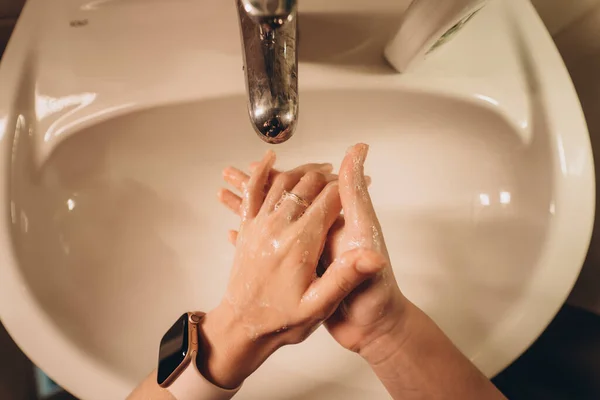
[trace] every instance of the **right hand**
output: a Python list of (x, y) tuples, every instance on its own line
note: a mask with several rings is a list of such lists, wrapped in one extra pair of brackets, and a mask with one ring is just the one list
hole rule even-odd
[(330, 235), (328, 243), (328, 251), (334, 260), (342, 254), (353, 249), (365, 249), (373, 251), (383, 256), (386, 261), (385, 267), (375, 276), (365, 282), (344, 300), (326, 324), (329, 331), (336, 341), (349, 350), (362, 354), (369, 345), (400, 327), (412, 305), (402, 294), (396, 281), (383, 235), (382, 229), (373, 206), (368, 189), (369, 180), (364, 176), (364, 165), (369, 147), (365, 144), (357, 144), (348, 150), (340, 169), (340, 194), (344, 215), (343, 220), (338, 221)]

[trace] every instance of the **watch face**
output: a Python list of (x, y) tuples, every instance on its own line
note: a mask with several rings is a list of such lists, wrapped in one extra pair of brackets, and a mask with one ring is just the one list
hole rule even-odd
[(159, 385), (162, 385), (184, 360), (188, 352), (188, 316), (186, 312), (177, 321), (167, 332), (161, 340), (159, 354), (159, 363), (157, 375), (157, 381)]

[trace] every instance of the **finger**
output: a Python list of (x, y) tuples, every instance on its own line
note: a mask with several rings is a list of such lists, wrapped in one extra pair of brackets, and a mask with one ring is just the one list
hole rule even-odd
[[(229, 190), (225, 189), (221, 189), (218, 193), (218, 198), (220, 202), (237, 215), (241, 216), (241, 212), (242, 198)], [(338, 180), (340, 176), (333, 174), (329, 174), (325, 176), (327, 183)]]
[[(231, 185), (239, 191), (243, 192), (244, 185), (247, 185), (250, 179), (250, 176), (242, 171), (234, 167), (227, 167), (223, 172), (223, 177), (226, 182)], [(268, 182), (272, 183), (274, 180), (281, 172), (275, 169), (271, 169), (269, 173), (269, 177)], [(256, 166), (250, 169), (251, 174), (255, 170)], [(254, 165), (259, 163), (253, 163)], [(268, 185), (270, 189), (270, 185)]]
[(218, 193), (218, 198), (220, 202), (232, 211), (237, 215), (241, 215), (242, 198), (238, 196), (229, 190), (225, 189), (220, 189)]
[(345, 253), (338, 259), (331, 264), (322, 277), (313, 282), (303, 296), (301, 302), (305, 315), (322, 318), (328, 318), (336, 309), (341, 302), (355, 289), (366, 280), (373, 277), (387, 266), (387, 259), (379, 253), (371, 250), (361, 249), (355, 249)]
[[(311, 171), (304, 175), (291, 192), (291, 195), (285, 196), (280, 200), (280, 204), (276, 212), (279, 214), (285, 215), (289, 221), (295, 220), (301, 216), (320, 193), (327, 184), (326, 178), (322, 173), (315, 171)], [(298, 198), (302, 201), (297, 200)], [(307, 204), (302, 204), (303, 202)]]
[[(243, 192), (244, 185), (248, 183), (250, 179), (249, 175), (238, 169), (230, 166), (223, 170), (222, 174), (225, 181), (239, 191)], [(269, 174), (269, 182), (273, 182), (276, 176), (282, 172), (275, 169), (272, 169)], [(253, 172), (254, 168), (250, 170)]]
[(259, 164), (261, 162), (252, 162), (249, 166), (249, 171), (252, 173), (256, 168)]
[(340, 215), (342, 208), (339, 192), (339, 182), (335, 181), (329, 183), (322, 191), (300, 219), (301, 224), (301, 228), (307, 231), (319, 233), (318, 240), (324, 242), (330, 229)]
[(250, 176), (238, 169), (234, 167), (228, 167), (223, 170), (223, 177), (226, 182), (238, 190), (238, 191), (243, 192), (243, 187), (250, 181)]
[(232, 245), (236, 246), (237, 242), (238, 235), (238, 231), (232, 230), (228, 232), (228, 240)]
[[(233, 180), (231, 183), (226, 177), (225, 180), (241, 191), (243, 190), (243, 185), (249, 181), (249, 177), (247, 174), (245, 179), (243, 178), (235, 182), (235, 186)], [(330, 168), (318, 168), (317, 171), (323, 172), (327, 179), (327, 183), (339, 179), (339, 175), (325, 172), (322, 171), (327, 170)], [(273, 182), (277, 176), (283, 172), (273, 169), (269, 176), (269, 181)], [(369, 186), (371, 182), (371, 177), (365, 177)], [(302, 168), (302, 170), (307, 171), (310, 167)]]
[(370, 196), (367, 188), (368, 184), (367, 180), (364, 175), (364, 164), (368, 151), (368, 146), (365, 144), (358, 144), (349, 149), (342, 163), (340, 171), (340, 195), (345, 217), (347, 221), (359, 222), (376, 218)]
[[(269, 177), (269, 181), (272, 185), (272, 183), (278, 175), (282, 173), (282, 172), (276, 169), (272, 169), (270, 172)], [(257, 163), (255, 162), (253, 163), (252, 163), (249, 169), (251, 173), (255, 170), (256, 166)]]
[(325, 164), (305, 164), (290, 171), (279, 173), (273, 182), (265, 201), (264, 208), (267, 212), (271, 212), (282, 198), (284, 191), (291, 192), (298, 183), (302, 177), (311, 171), (318, 171), (323, 168)]
[(254, 218), (258, 213), (265, 199), (265, 187), (268, 181), (269, 173), (275, 162), (276, 157), (273, 151), (269, 150), (265, 155), (262, 161), (252, 174), (248, 183), (244, 188), (242, 207), (241, 208), (242, 212), (241, 216), (243, 221), (249, 218)]

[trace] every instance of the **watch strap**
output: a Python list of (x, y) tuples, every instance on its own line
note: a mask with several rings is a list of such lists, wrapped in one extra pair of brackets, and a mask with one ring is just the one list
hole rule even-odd
[(196, 366), (196, 354), (194, 354), (191, 361), (179, 376), (168, 388), (169, 392), (178, 400), (229, 400), (238, 392), (240, 388), (229, 390), (221, 388), (213, 384), (204, 377), (198, 370)]

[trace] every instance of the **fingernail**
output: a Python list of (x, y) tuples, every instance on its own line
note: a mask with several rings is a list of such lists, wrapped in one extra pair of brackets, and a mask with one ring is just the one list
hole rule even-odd
[(330, 163), (323, 163), (319, 168), (319, 170), (325, 173), (329, 173), (333, 171), (333, 165)]
[(339, 180), (339, 175), (330, 173), (326, 174), (325, 173), (325, 177), (327, 182), (331, 182)]
[(222, 173), (224, 177), (231, 177), (229, 176), (233, 175), (234, 171), (233, 172), (234, 167), (230, 167), (232, 166), (225, 168)]
[(269, 169), (273, 166), (275, 162), (276, 156), (275, 152), (271, 150), (268, 150), (262, 160), (267, 165)]
[(263, 158), (263, 161), (266, 161), (272, 159), (275, 155), (274, 151), (269, 149), (265, 154)]
[(382, 255), (376, 254), (371, 253), (371, 255), (363, 255), (357, 260), (356, 267), (357, 271), (364, 274), (374, 274), (379, 272), (384, 269), (387, 262)]

